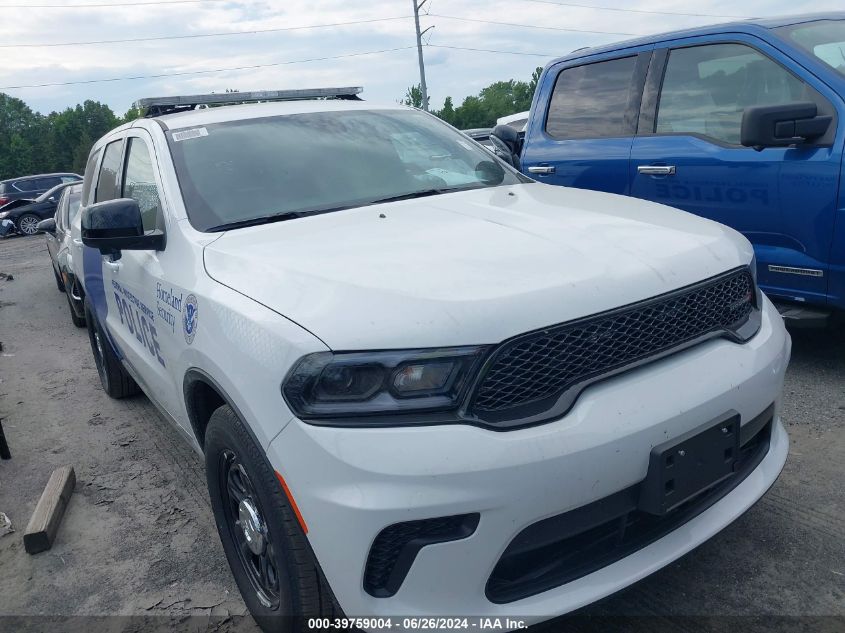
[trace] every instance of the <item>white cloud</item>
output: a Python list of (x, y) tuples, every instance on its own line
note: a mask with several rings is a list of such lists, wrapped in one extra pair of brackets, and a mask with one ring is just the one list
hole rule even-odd
[[(7, 86), (157, 74), (257, 65), (409, 46), (415, 43), (412, 19), (405, 19), (329, 28), (247, 35), (69, 47), (16, 47), (0, 49), (0, 86)], [(411, 15), (411, 0), (386, 0), (376, 3), (329, 0), (207, 0), (200, 3), (128, 7), (55, 9), (32, 8), (4, 9), (0, 30), (0, 45), (183, 35), (303, 26)], [(23, 99), (39, 112), (61, 109), (89, 99), (104, 101), (121, 114), (139, 97), (192, 92), (361, 84), (368, 100), (393, 101), (401, 97), (408, 86), (418, 82), (416, 52), (412, 49), (374, 55), (219, 73), (42, 88), (10, 89), (4, 91)], [(430, 0), (425, 7), (434, 14), (562, 28), (645, 34), (702, 25), (728, 18), (701, 17), (597, 10), (522, 0)], [(422, 24), (436, 27), (430, 32), (431, 44), (560, 55), (580, 47), (626, 39), (625, 35), (582, 33), (498, 26), (424, 15)], [(527, 80), (535, 66), (543, 65), (548, 58), (428, 47), (425, 51), (432, 105), (439, 106), (448, 94), (457, 103), (495, 80), (514, 78)], [(702, 0), (695, 3), (676, 0), (573, 0), (577, 3), (654, 11), (767, 17), (775, 15), (839, 9), (835, 0), (793, 1), (752, 0), (740, 3), (723, 0)], [(67, 4), (92, 3), (98, 0), (67, 0)]]

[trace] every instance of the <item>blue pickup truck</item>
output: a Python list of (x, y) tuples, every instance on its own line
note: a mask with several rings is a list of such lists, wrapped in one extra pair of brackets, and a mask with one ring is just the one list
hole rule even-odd
[(602, 47), (582, 49), (548, 63), (541, 75), (523, 139), (500, 127), (493, 132), (513, 154), (512, 161), (533, 178), (546, 183), (604, 191), (661, 202), (726, 224), (742, 232), (754, 244), (760, 285), (779, 304), (785, 317), (811, 324), (824, 324), (832, 314), (845, 312), (845, 189), (842, 185), (845, 136), (845, 12), (765, 20), (753, 20), (669, 33)]

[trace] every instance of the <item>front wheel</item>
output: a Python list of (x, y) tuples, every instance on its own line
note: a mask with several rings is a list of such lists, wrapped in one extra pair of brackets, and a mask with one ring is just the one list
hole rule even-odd
[(264, 631), (278, 633), (305, 630), (308, 617), (339, 617), (341, 613), (282, 487), (261, 449), (252, 438), (239, 418), (229, 406), (223, 405), (212, 414), (205, 435), (205, 450), (207, 481), (216, 524), (229, 564), (244, 600), (253, 616)]
[(32, 214), (23, 214), (18, 220), (18, 231), (25, 235), (35, 235), (37, 232), (37, 225), (41, 220), (41, 218)]

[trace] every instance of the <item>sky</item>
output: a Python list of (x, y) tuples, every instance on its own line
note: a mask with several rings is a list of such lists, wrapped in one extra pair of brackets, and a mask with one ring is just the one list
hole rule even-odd
[[(22, 99), (33, 109), (46, 114), (90, 99), (106, 103), (120, 116), (139, 98), (212, 92), (362, 85), (366, 101), (399, 101), (409, 86), (419, 81), (412, 0), (371, 1), (341, 0), (0, 0), (0, 91)], [(424, 53), (431, 108), (439, 108), (447, 95), (457, 104), (496, 80), (528, 80), (534, 68), (578, 48), (606, 44), (642, 35), (749, 17), (766, 17), (841, 9), (841, 0), (698, 0), (694, 2), (675, 0), (544, 0), (428, 0), (422, 8), (421, 25), (426, 28)], [(61, 44), (121, 39), (168, 38), (174, 36), (178, 39), (56, 46)], [(63, 82), (91, 82), (37, 87), (19, 87)], [(146, 77), (113, 81), (98, 81), (125, 77)]]

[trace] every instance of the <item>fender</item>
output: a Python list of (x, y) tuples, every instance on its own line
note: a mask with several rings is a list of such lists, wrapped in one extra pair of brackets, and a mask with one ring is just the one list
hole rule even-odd
[(191, 366), (186, 372), (183, 381), (183, 397), (189, 420), (195, 436), (196, 441), (204, 452), (204, 442), (200, 439), (205, 437), (198, 428), (195, 421), (197, 413), (190, 396), (191, 389), (198, 382), (204, 383), (213, 388), (244, 424), (245, 428), (256, 445), (264, 449), (247, 420), (233, 400), (215, 379), (202, 369)]

